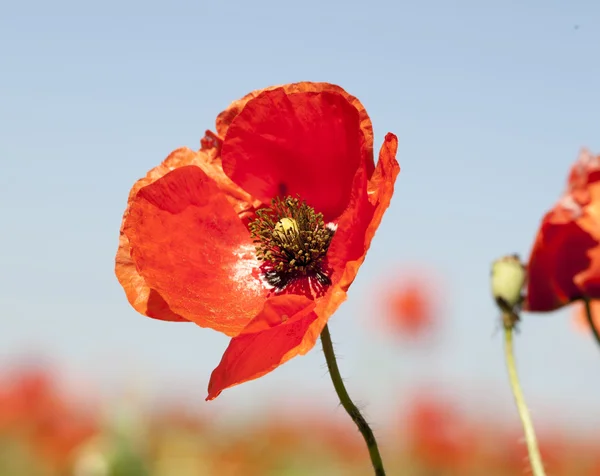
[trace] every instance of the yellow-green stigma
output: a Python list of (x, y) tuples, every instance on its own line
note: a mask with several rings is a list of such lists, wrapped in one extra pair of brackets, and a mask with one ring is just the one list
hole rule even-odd
[(323, 268), (323, 262), (335, 231), (325, 226), (322, 214), (316, 212), (304, 202), (296, 198), (286, 197), (282, 199), (278, 198), (273, 199), (271, 207), (260, 209), (256, 212), (256, 219), (249, 224), (249, 229), (256, 245), (257, 257), (263, 264), (261, 268), (269, 285), (282, 289), (296, 279), (301, 277), (316, 278), (321, 285), (330, 285), (331, 281)]

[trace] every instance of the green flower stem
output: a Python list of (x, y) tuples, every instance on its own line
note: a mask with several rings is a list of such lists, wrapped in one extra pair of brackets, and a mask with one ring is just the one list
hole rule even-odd
[(326, 324), (320, 336), (328, 368), (335, 390), (343, 407), (355, 423), (362, 435), (367, 446), (376, 476), (385, 476), (385, 472), (383, 464), (376, 440), (372, 431), (367, 422), (349, 396), (343, 382), (337, 363), (329, 331), (328, 327)]
[(533, 425), (529, 411), (525, 402), (524, 396), (520, 385), (515, 363), (513, 347), (513, 329), (514, 325), (505, 325), (505, 354), (511, 388), (523, 427), (532, 471), (534, 476), (545, 476), (545, 473)]
[(591, 308), (590, 299), (586, 298), (584, 301), (587, 319), (594, 336), (599, 345), (600, 345), (600, 332), (596, 326), (596, 325), (593, 318)]

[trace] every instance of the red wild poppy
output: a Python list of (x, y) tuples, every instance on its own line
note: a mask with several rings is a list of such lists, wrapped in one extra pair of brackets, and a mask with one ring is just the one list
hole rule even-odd
[(426, 462), (432, 468), (451, 468), (462, 471), (456, 474), (464, 474), (476, 453), (477, 441), (477, 436), (470, 424), (453, 406), (443, 400), (433, 392), (429, 391), (416, 395), (410, 406), (409, 413), (402, 424), (408, 430), (408, 446), (422, 461)]
[(600, 158), (583, 149), (570, 172), (567, 189), (556, 205), (544, 216), (531, 253), (528, 268), (527, 294), (524, 305), (525, 310), (544, 312), (555, 310), (575, 300), (587, 297), (600, 299)]
[(131, 305), (140, 313), (157, 319), (192, 322), (228, 334), (232, 339), (210, 380), (207, 400), (214, 399), (224, 389), (264, 375), (295, 356), (310, 351), (331, 315), (344, 300), (391, 199), (399, 167), (396, 159), (397, 137), (387, 133), (375, 168), (373, 157), (373, 134), (371, 122), (362, 104), (339, 87), (326, 83), (303, 82), (255, 91), (234, 103), (217, 117), (215, 134), (208, 130), (199, 151), (179, 148), (132, 187), (123, 219), (115, 271)]
[(435, 320), (439, 306), (439, 298), (442, 294), (432, 273), (421, 270), (413, 270), (406, 274), (388, 279), (388, 285), (382, 286), (383, 290), (381, 300), (385, 305), (383, 316), (385, 316), (386, 331), (413, 339), (425, 337), (434, 328)]
[[(14, 436), (32, 450), (38, 460), (64, 474), (76, 450), (97, 432), (97, 425), (95, 419), (88, 409), (80, 408), (61, 391), (49, 372), (42, 368), (24, 367), (0, 382), (0, 435), (5, 434), (9, 437)], [(60, 474), (52, 471), (51, 474)]]

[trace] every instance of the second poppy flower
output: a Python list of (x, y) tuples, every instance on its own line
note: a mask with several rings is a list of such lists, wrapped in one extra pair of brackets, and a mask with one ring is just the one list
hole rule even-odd
[(545, 312), (557, 309), (575, 300), (585, 298), (600, 298), (600, 156), (595, 156), (584, 149), (570, 171), (567, 189), (556, 205), (544, 216), (533, 247), (528, 265), (528, 276), (527, 293), (524, 305), (525, 310)]

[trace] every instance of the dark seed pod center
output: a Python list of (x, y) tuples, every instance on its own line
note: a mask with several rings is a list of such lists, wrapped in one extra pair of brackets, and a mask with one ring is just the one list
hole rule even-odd
[(288, 196), (283, 199), (277, 198), (273, 199), (271, 207), (261, 209), (256, 212), (256, 219), (248, 225), (257, 250), (257, 258), (263, 262), (261, 268), (268, 283), (277, 288), (282, 289), (295, 279), (303, 277), (316, 278), (321, 285), (329, 285), (331, 282), (323, 267), (323, 261), (327, 253), (334, 231), (326, 226), (321, 213), (317, 213), (303, 201)]

